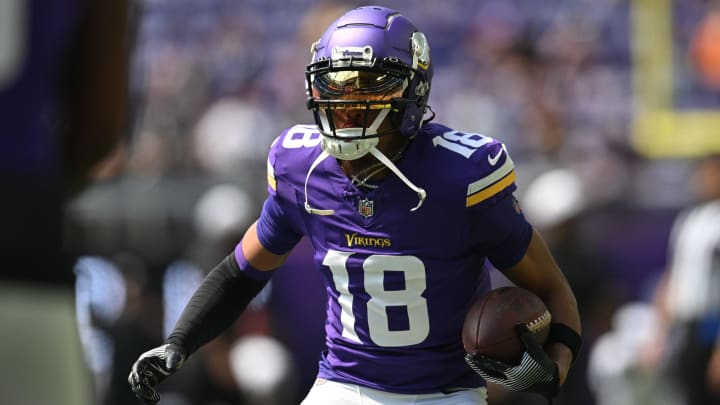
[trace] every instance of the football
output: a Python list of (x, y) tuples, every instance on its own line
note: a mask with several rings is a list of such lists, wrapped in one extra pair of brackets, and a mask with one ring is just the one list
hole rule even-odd
[(551, 319), (551, 315), (542, 300), (536, 295), (528, 290), (513, 286), (507, 286), (492, 290), (475, 301), (470, 308), (464, 321), (462, 333), (462, 339), (466, 353), (479, 354), (514, 365), (519, 364), (525, 348), (515, 327), (518, 323), (524, 323), (535, 335), (541, 344), (545, 342), (549, 334)]

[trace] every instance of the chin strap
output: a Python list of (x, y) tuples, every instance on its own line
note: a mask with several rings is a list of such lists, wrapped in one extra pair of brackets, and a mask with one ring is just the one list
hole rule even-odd
[(386, 166), (398, 176), (407, 186), (418, 194), (419, 200), (418, 204), (413, 208), (412, 207), (411, 211), (415, 211), (421, 207), (425, 200), (427, 195), (426, 191), (412, 183), (397, 167), (394, 163), (378, 150), (377, 148), (373, 147), (370, 151), (371, 154)]
[[(376, 148), (372, 147), (369, 152), (377, 159), (386, 166), (402, 180), (407, 186), (418, 194), (419, 200), (418, 204), (409, 211), (415, 211), (419, 209), (425, 201), (427, 194), (425, 190), (415, 185), (399, 170), (395, 164)], [(305, 210), (310, 214), (325, 216), (334, 215), (334, 210), (312, 208), (309, 204), (308, 199), (307, 187), (309, 178), (313, 170), (330, 155), (324, 150), (312, 163), (308, 171), (304, 184), (304, 194), (305, 198), (304, 205)]]
[(304, 205), (305, 210), (310, 214), (314, 214), (324, 216), (334, 215), (334, 210), (319, 209), (313, 208), (309, 205), (308, 199), (307, 188), (308, 180), (313, 170), (323, 161), (330, 155), (326, 152), (322, 151), (320, 155), (314, 160), (309, 169), (305, 179), (304, 188), (304, 194), (305, 198)]

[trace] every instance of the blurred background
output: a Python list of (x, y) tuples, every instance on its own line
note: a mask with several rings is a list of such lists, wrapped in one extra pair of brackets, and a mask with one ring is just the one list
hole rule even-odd
[[(708, 0), (453, 0), (427, 2), (397, 0), (384, 2), (411, 18), (429, 39), (435, 71), (430, 103), (439, 121), (458, 130), (488, 134), (505, 142), (517, 166), (520, 201), (529, 218), (545, 236), (578, 296), (585, 337), (584, 350), (557, 404), (687, 404), (681, 393), (662, 388), (661, 359), (641, 359), (640, 348), (652, 340), (661, 318), (652, 303), (668, 262), (671, 230), (677, 214), (702, 199), (702, 184), (692, 180), (700, 160), (720, 150), (720, 11), (720, 2)], [(134, 117), (131, 141), (95, 170), (95, 182), (66, 206), (68, 249), (82, 258), (76, 263), (78, 320), (87, 361), (93, 371), (98, 404), (136, 404), (125, 378), (137, 355), (161, 342), (205, 273), (230, 251), (259, 210), (266, 194), (265, 159), (270, 143), (284, 129), (297, 123), (312, 124), (312, 115), (305, 109), (304, 69), (310, 58), (310, 46), (332, 20), (348, 9), (366, 2), (293, 0), (141, 0), (142, 11), (131, 76)], [(162, 385), (163, 404), (297, 404), (312, 384), (323, 343), (324, 292), (310, 262), (308, 247), (303, 241), (263, 294), (228, 332), (193, 356), (177, 376)], [(492, 389), (492, 404), (533, 403), (531, 399)]]

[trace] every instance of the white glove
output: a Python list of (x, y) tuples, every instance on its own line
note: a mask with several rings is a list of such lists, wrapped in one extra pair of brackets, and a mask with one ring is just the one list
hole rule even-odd
[(466, 355), (465, 359), (469, 366), (487, 381), (503, 386), (509, 390), (536, 393), (551, 398), (558, 394), (559, 386), (558, 365), (547, 355), (531, 331), (523, 324), (518, 324), (516, 328), (526, 348), (521, 360), (520, 364), (514, 366), (482, 355)]

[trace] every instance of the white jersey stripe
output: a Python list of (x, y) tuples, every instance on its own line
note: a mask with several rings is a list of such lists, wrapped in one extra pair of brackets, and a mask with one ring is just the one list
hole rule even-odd
[(505, 153), (506, 158), (504, 163), (493, 172), (487, 176), (480, 179), (468, 185), (467, 196), (474, 194), (488, 187), (504, 177), (514, 170), (514, 164), (512, 160), (509, 155)]

